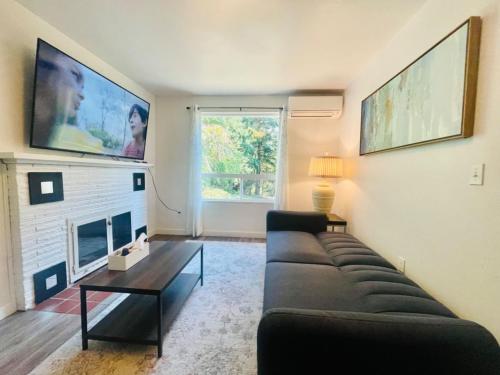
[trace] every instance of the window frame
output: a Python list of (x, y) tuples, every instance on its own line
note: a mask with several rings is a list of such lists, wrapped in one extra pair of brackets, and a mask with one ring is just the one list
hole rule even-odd
[[(276, 181), (277, 171), (277, 167), (275, 173), (248, 174), (240, 173), (207, 173), (201, 172), (201, 181), (205, 178), (234, 178), (239, 179), (240, 184), (239, 195), (237, 198), (212, 198), (204, 197), (202, 192), (202, 202), (208, 202), (233, 203), (253, 203), (274, 204), (276, 197), (276, 187), (272, 198), (252, 198), (244, 199), (245, 196), (243, 192), (243, 183), (245, 180)], [(276, 116), (278, 120), (278, 133), (280, 133), (282, 111), (272, 110), (261, 110), (257, 111), (253, 110), (242, 110), (238, 111), (221, 109), (220, 111), (216, 111), (212, 110), (208, 111), (201, 111), (200, 116), (201, 126), (203, 130), (203, 117), (212, 117), (235, 116), (244, 117), (244, 116), (267, 117), (272, 117)], [(278, 135), (278, 145), (276, 159), (279, 158), (280, 139)], [(201, 147), (202, 155), (203, 153), (203, 144), (202, 142)]]

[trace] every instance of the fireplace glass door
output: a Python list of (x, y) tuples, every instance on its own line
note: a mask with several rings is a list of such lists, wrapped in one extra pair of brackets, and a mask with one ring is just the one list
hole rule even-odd
[(121, 214), (113, 216), (111, 219), (112, 226), (112, 230), (113, 250), (118, 249), (132, 242), (131, 217), (131, 212), (126, 212)]
[(70, 222), (69, 226), (73, 240), (73, 247), (72, 256), (70, 256), (70, 281), (74, 282), (93, 271), (105, 265), (108, 259), (107, 256), (115, 250), (132, 242), (132, 234), (131, 211), (126, 212), (106, 213), (99, 215), (85, 216)]
[(79, 268), (82, 268), (108, 255), (108, 236), (107, 219), (103, 219), (77, 226), (78, 236), (77, 234), (78, 248), (78, 259), (77, 259)]

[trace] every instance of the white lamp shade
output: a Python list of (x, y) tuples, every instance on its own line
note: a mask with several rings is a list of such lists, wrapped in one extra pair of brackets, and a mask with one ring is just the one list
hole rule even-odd
[(324, 178), (333, 177), (342, 177), (343, 171), (342, 161), (340, 158), (333, 156), (317, 156), (311, 158), (309, 168), (309, 176), (324, 177)]

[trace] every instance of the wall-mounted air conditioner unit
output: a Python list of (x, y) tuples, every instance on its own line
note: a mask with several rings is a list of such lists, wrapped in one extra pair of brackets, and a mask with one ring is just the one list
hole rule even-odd
[(289, 118), (293, 119), (302, 118), (328, 118), (337, 119), (342, 115), (343, 100), (343, 96), (291, 96), (288, 101), (288, 110)]

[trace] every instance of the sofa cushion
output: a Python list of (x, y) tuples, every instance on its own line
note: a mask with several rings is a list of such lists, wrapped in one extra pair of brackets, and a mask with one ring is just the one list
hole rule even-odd
[(353, 284), (362, 297), (365, 312), (390, 314), (397, 313), (407, 313), (449, 317), (456, 317), (452, 312), (443, 305), (437, 301), (415, 283), (400, 272), (387, 268), (354, 268), (350, 267), (341, 267), (340, 270)]
[(318, 236), (326, 251), (311, 234), (298, 232), (268, 232), (268, 261), (266, 272), (264, 310), (271, 308), (299, 308), (389, 314), (410, 314), (430, 316), (456, 317), (451, 311), (433, 298), (415, 283), (394, 268), (391, 264), (350, 235), (335, 233), (323, 233)]
[(271, 262), (266, 267), (264, 311), (273, 308), (294, 308), (390, 314), (405, 314), (446, 317), (456, 317), (453, 313), (405, 276), (397, 271), (363, 270), (346, 270), (326, 265)]
[(353, 311), (362, 310), (360, 293), (355, 290), (352, 282), (341, 272), (335, 267), (327, 265), (274, 262), (266, 264), (265, 280), (264, 311), (273, 308), (292, 308), (345, 311)]
[(351, 235), (345, 233), (331, 232), (322, 232), (317, 235), (317, 238), (330, 257), (334, 265), (339, 267), (351, 265), (370, 265), (383, 267), (393, 269), (395, 269), (393, 265)]
[(332, 260), (318, 241), (315, 236), (307, 232), (285, 231), (271, 231), (267, 233), (267, 262), (288, 262), (303, 263), (318, 264), (333, 265)]

